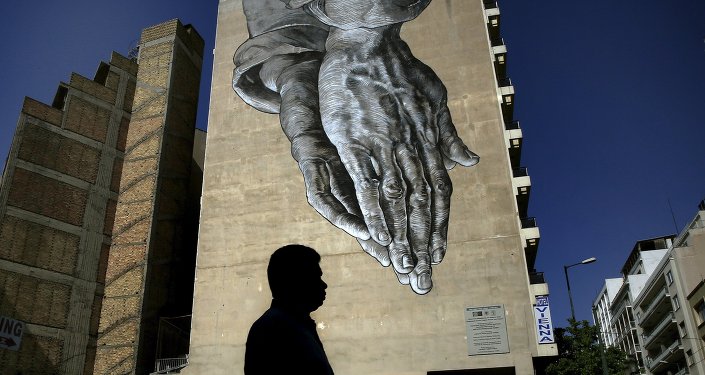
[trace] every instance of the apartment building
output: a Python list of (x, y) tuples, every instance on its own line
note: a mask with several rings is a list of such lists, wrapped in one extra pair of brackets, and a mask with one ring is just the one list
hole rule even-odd
[(699, 308), (702, 297), (701, 285), (705, 277), (705, 212), (701, 203), (699, 212), (679, 236), (673, 242), (672, 246), (647, 281), (641, 293), (634, 298), (634, 308), (638, 333), (642, 343), (646, 368), (649, 374), (659, 375), (664, 374), (705, 374), (704, 339), (698, 330), (704, 326)]
[[(704, 216), (705, 204), (701, 202), (696, 216), (678, 236), (668, 236), (637, 242), (622, 270), (623, 279), (608, 279), (593, 305), (593, 320), (601, 325), (602, 338), (609, 345), (618, 346), (634, 357), (641, 373), (657, 375), (705, 374), (703, 349), (705, 341), (703, 331), (705, 324), (703, 319), (705, 266)], [(615, 290), (620, 281), (619, 289)]]

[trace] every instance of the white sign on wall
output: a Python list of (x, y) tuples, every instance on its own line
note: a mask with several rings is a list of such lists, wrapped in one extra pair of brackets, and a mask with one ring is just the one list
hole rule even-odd
[(550, 308), (547, 294), (542, 296), (536, 296), (536, 304), (534, 307), (534, 316), (537, 329), (538, 343), (541, 344), (551, 344), (556, 343), (553, 334), (553, 328), (550, 313)]
[(509, 345), (507, 335), (506, 319), (503, 305), (496, 305), (492, 306), (472, 307), (466, 307), (465, 313), (468, 347), (468, 355), (479, 355), (509, 353)]
[(0, 315), (0, 348), (18, 351), (21, 343), (21, 340), (24, 329), (24, 322), (6, 317)]

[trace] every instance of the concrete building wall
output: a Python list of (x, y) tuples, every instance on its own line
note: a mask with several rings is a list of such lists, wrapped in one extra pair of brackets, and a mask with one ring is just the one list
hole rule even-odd
[(645, 274), (649, 275), (653, 273), (657, 268), (659, 264), (668, 251), (668, 249), (662, 249), (658, 250), (645, 251), (641, 253), (642, 260)]
[(696, 308), (699, 301), (703, 301), (703, 293), (702, 286), (705, 279), (705, 210), (701, 209), (676, 243), (673, 254), (674, 267), (678, 272), (674, 275), (676, 284), (680, 287), (679, 296), (681, 309), (679, 323), (681, 330), (681, 335), (688, 369), (691, 374), (705, 374), (705, 331), (705, 325)]
[[(337, 374), (421, 374), (440, 370), (515, 367), (517, 374), (533, 374), (532, 356), (538, 353), (524, 249), (504, 128), (482, 0), (434, 1), (417, 19), (404, 25), (402, 36), (417, 57), (432, 68), (448, 88), (450, 110), (459, 135), (483, 158), (479, 165), (469, 169), (458, 167), (449, 172), (453, 183), (448, 252), (444, 261), (433, 269), (434, 289), (426, 296), (415, 295), (407, 286), (400, 285), (391, 269), (384, 268), (362, 251), (355, 240), (330, 224), (307, 205), (302, 177), (290, 153), (290, 144), (280, 129), (278, 116), (261, 113), (241, 102), (231, 88), (234, 49), (248, 38), (246, 24), (240, 0), (220, 0), (207, 143), (191, 342), (190, 364), (185, 374), (233, 374), (242, 373), (245, 341), (250, 325), (269, 307), (270, 297), (265, 272), (270, 253), (286, 243), (303, 243), (316, 248), (323, 256), (321, 264), (328, 287), (326, 304), (314, 314), (322, 341)], [(468, 356), (464, 308), (499, 304), (505, 307), (510, 354)]]
[(189, 198), (196, 113), (202, 59), (203, 41), (194, 29), (173, 20), (143, 30), (139, 46), (137, 82), (131, 121), (126, 136), (126, 146), (120, 190), (117, 202), (112, 244), (110, 248), (99, 327), (98, 346), (94, 370), (95, 374), (131, 373), (136, 374), (149, 373), (154, 367), (159, 318), (167, 314), (187, 314), (190, 310), (190, 290), (193, 261), (187, 261), (196, 237), (188, 237), (188, 227), (194, 224), (189, 218)]
[(0, 315), (20, 320), (27, 324), (19, 351), (1, 350), (2, 371), (7, 373), (66, 374), (91, 373), (105, 269), (119, 181), (126, 127), (130, 117), (129, 110), (134, 92), (136, 66), (132, 61), (114, 53), (110, 63), (101, 63), (93, 81), (73, 73), (69, 82), (60, 85), (52, 107), (29, 98), (25, 99), (0, 189)]

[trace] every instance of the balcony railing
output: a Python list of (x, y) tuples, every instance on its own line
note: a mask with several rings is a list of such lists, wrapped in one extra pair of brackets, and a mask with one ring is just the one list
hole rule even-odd
[(526, 218), (521, 218), (521, 226), (523, 229), (528, 228), (533, 228), (537, 227), (536, 218), (534, 217), (528, 217)]
[(662, 331), (669, 325), (672, 323), (675, 323), (675, 317), (673, 312), (670, 312), (658, 325), (649, 332), (644, 332), (642, 336), (644, 342), (644, 346), (648, 346), (655, 338), (659, 336)]
[(534, 285), (535, 284), (543, 284), (545, 283), (544, 274), (543, 272), (532, 272), (528, 274), (530, 279), (530, 284)]
[(646, 309), (642, 309), (643, 312), (639, 320), (639, 324), (640, 324), (647, 320), (654, 311), (655, 308), (661, 303), (664, 298), (668, 296), (668, 290), (664, 287), (651, 302)]
[(166, 374), (176, 370), (182, 369), (188, 365), (188, 354), (184, 357), (180, 358), (172, 358), (156, 359), (155, 372), (159, 374)]
[(647, 357), (647, 365), (649, 368), (651, 370), (668, 356), (672, 354), (675, 350), (679, 348), (681, 344), (681, 340), (675, 340), (669, 347), (665, 348), (659, 354), (654, 357)]
[(497, 80), (499, 87), (505, 87), (512, 86), (512, 83), (510, 78), (506, 77), (507, 78), (501, 78)]
[(609, 322), (613, 325), (618, 324), (615, 322), (618, 322), (622, 317), (622, 315), (625, 311), (627, 307), (631, 307), (626, 299), (619, 304), (614, 308), (610, 308), (611, 322)]
[(505, 130), (514, 130), (521, 129), (519, 121), (513, 121), (509, 122), (505, 122)]
[(484, 8), (487, 9), (498, 8), (497, 1), (495, 0), (483, 0)]
[(519, 167), (521, 168), (517, 168), (513, 169), (513, 177), (524, 177), (528, 176), (528, 169), (525, 167)]

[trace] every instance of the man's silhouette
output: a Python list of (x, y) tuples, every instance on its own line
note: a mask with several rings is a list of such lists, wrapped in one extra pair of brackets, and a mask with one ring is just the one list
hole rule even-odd
[(320, 256), (314, 249), (301, 245), (287, 245), (277, 250), (272, 254), (267, 270), (268, 279), (273, 298), (271, 306), (252, 326), (247, 339), (244, 370), (246, 375), (264, 375), (283, 374), (332, 375), (333, 371), (329, 363), (322, 344), (316, 332), (316, 324), (308, 315), (320, 307), (325, 299), (327, 285), (322, 279), (322, 272), (319, 265)]

